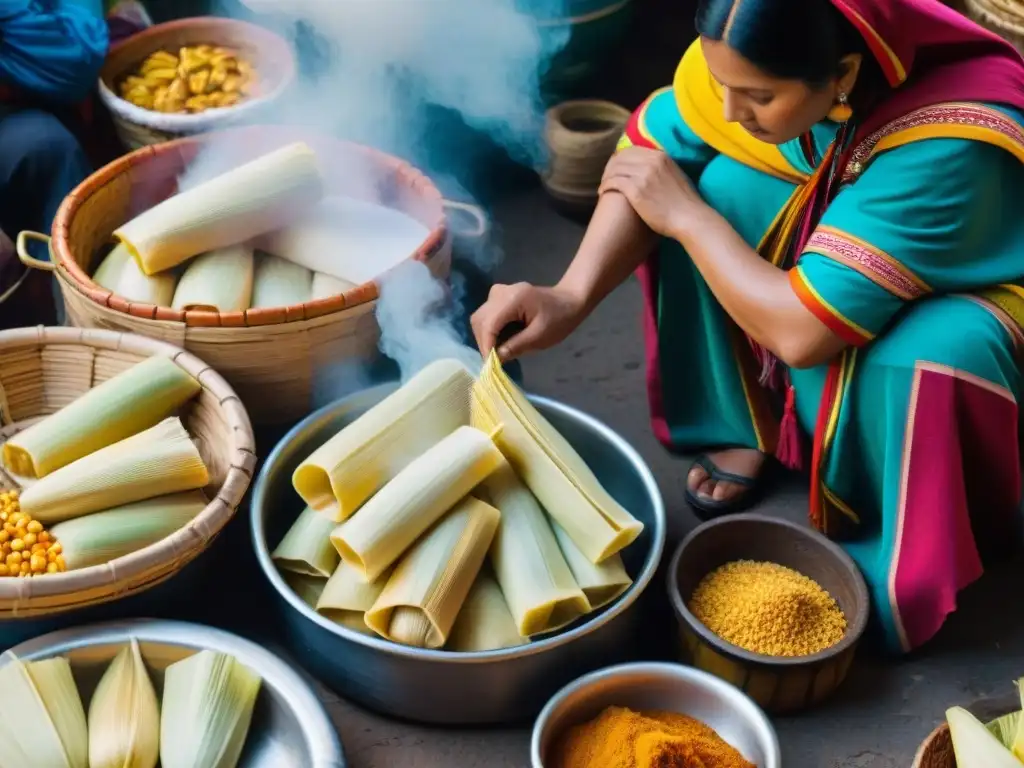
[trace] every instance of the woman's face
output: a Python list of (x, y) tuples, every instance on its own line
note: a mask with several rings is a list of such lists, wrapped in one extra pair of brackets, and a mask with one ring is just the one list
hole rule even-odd
[[(825, 118), (838, 101), (840, 92), (849, 93), (845, 89), (848, 73), (819, 87), (813, 87), (803, 81), (777, 78), (764, 72), (724, 42), (701, 38), (702, 47), (711, 75), (721, 87), (724, 104), (725, 120), (739, 124), (758, 140), (773, 144), (781, 144), (799, 137)], [(852, 80), (857, 77), (854, 70)]]

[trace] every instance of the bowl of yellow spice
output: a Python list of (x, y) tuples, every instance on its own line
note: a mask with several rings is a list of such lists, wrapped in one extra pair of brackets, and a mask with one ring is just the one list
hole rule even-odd
[(716, 519), (698, 527), (678, 546), (668, 571), (669, 593), (679, 624), (683, 655), (690, 663), (743, 689), (758, 704), (773, 714), (791, 713), (816, 705), (832, 695), (846, 677), (867, 624), (870, 603), (867, 586), (855, 563), (841, 548), (810, 528), (763, 515), (745, 514)]

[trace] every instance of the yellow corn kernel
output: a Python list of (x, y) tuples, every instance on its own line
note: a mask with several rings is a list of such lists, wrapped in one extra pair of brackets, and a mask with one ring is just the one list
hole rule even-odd
[(39, 573), (45, 572), (48, 563), (45, 557), (37, 554), (33, 554), (30, 560), (30, 566), (32, 572)]
[(213, 67), (210, 72), (209, 81), (209, 89), (218, 89), (223, 85), (229, 75), (227, 67), (222, 64)]
[(37, 539), (36, 534), (30, 533), (26, 533), (22, 538), (24, 545), (30, 549), (37, 543)]
[(8, 576), (10, 572), (8, 566), (4, 563), (0, 563), (0, 577)]
[(10, 533), (3, 529), (0, 533), (0, 545), (7, 543), (11, 539)]
[(14, 552), (7, 555), (5, 561), (6, 565), (13, 570), (20, 566), (22, 560), (22, 556), (20, 552)]
[(242, 99), (239, 93), (222, 93), (218, 106), (224, 107), (236, 105)]
[(47, 548), (45, 543), (37, 543), (32, 546), (31, 551), (34, 554), (38, 553), (45, 556)]
[(15, 553), (22, 552), (25, 548), (25, 544), (23, 540), (19, 538), (14, 538), (10, 544), (11, 550)]
[(43, 526), (38, 520), (33, 520), (26, 525), (27, 532), (34, 534), (39, 534), (43, 532)]
[(177, 70), (170, 68), (153, 69), (144, 75), (144, 85), (151, 87), (172, 82), (177, 78), (178, 74)]
[(21, 575), (28, 575), (31, 571), (31, 566), (29, 560), (23, 560), (20, 566), (20, 571)]
[(66, 563), (63, 555), (57, 555), (55, 562), (62, 571), (66, 570)]
[(63, 550), (62, 546), (59, 542), (53, 544), (49, 549), (49, 551), (55, 554), (61, 554)]
[(221, 89), (225, 93), (236, 93), (240, 91), (242, 84), (242, 78), (238, 75), (228, 75), (225, 79)]
[(47, 531), (44, 530), (38, 533), (38, 542), (48, 544), (51, 542), (51, 534)]
[(196, 96), (201, 95), (205, 93), (209, 84), (211, 72), (207, 69), (202, 69), (192, 74), (188, 77), (188, 85), (191, 95)]
[(59, 566), (54, 562), (47, 563), (46, 572), (51, 574), (60, 572)]
[(209, 96), (201, 95), (193, 96), (185, 101), (185, 108), (191, 112), (199, 112), (204, 110), (211, 105), (212, 98), (218, 94), (212, 94)]

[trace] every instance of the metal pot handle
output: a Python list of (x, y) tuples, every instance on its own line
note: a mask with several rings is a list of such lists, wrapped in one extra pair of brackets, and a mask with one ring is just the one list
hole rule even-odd
[(20, 261), (27, 267), (52, 272), (56, 269), (55, 264), (51, 261), (43, 261), (30, 256), (27, 249), (27, 241), (32, 240), (44, 243), (49, 247), (51, 241), (50, 237), (44, 234), (29, 230), (23, 230), (18, 233), (16, 244), (16, 251)]
[(463, 212), (467, 214), (475, 220), (476, 224), (475, 228), (453, 232), (457, 236), (462, 237), (477, 238), (485, 235), (488, 229), (488, 219), (484, 211), (480, 207), (469, 204), (445, 199), (442, 202), (444, 208)]

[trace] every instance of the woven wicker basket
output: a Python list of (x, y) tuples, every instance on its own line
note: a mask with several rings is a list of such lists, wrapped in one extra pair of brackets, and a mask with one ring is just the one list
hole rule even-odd
[[(105, 328), (155, 337), (189, 350), (218, 370), (239, 394), (255, 424), (285, 424), (303, 416), (311, 409), (315, 371), (323, 364), (374, 360), (380, 332), (374, 314), (379, 288), (370, 282), (341, 295), (291, 306), (224, 313), (176, 310), (145, 304), (133, 304), (94, 283), (89, 277), (95, 256), (117, 226), (175, 192), (177, 177), (195, 156), (204, 142), (229, 135), (233, 145), (258, 154), (299, 136), (290, 128), (250, 127), (185, 139), (139, 150), (104, 167), (76, 189), (61, 206), (52, 230), (51, 263), (33, 260), (24, 248), (26, 239), (50, 240), (46, 236), (24, 231), (19, 237), (19, 257), (28, 265), (54, 271), (61, 288), (70, 322), (79, 327)], [(430, 234), (411, 258), (423, 262), (440, 278), (449, 275), (452, 242), (445, 221), (445, 207), (439, 192), (425, 176), (406, 163), (374, 150), (333, 140), (302, 137), (321, 157), (331, 194), (346, 195), (386, 205), (406, 213), (430, 229)], [(371, 189), (364, 183), (368, 172), (375, 178)]]
[[(131, 150), (183, 137), (225, 128), (271, 106), (294, 80), (296, 69), (295, 59), (289, 44), (281, 37), (260, 26), (230, 19), (213, 17), (197, 17), (178, 20), (153, 26), (126, 39), (111, 48), (100, 75), (99, 96), (111, 114), (119, 139)], [(175, 51), (182, 46), (201, 44), (221, 45), (235, 49), (254, 66), (259, 78), (260, 94), (233, 107), (192, 114), (166, 114), (135, 106), (117, 95), (117, 84), (151, 54), (159, 50)]]
[[(912, 768), (957, 768), (949, 726), (944, 721), (923, 741), (916, 755)], [(1020, 708), (1019, 698), (1013, 697), (997, 697), (979, 700), (966, 708), (983, 722), (988, 722)]]
[[(167, 580), (203, 552), (234, 514), (249, 485), (256, 462), (254, 436), (245, 410), (228, 384), (206, 364), (194, 356), (168, 344), (139, 336), (105, 331), (42, 327), (0, 331), (0, 445), (36, 420), (60, 409), (94, 386), (150, 356), (165, 355), (200, 381), (203, 390), (181, 416), (206, 463), (212, 480), (205, 493), (213, 500), (190, 524), (157, 543), (104, 565), (29, 579), (0, 578), (0, 630), (4, 619), (27, 619), (98, 605), (139, 593)], [(17, 483), (0, 469), (0, 486), (16, 489)]]
[(1000, 35), (1019, 49), (1024, 50), (1024, 6), (1016, 0), (965, 0), (966, 11), (971, 18), (982, 26)]

